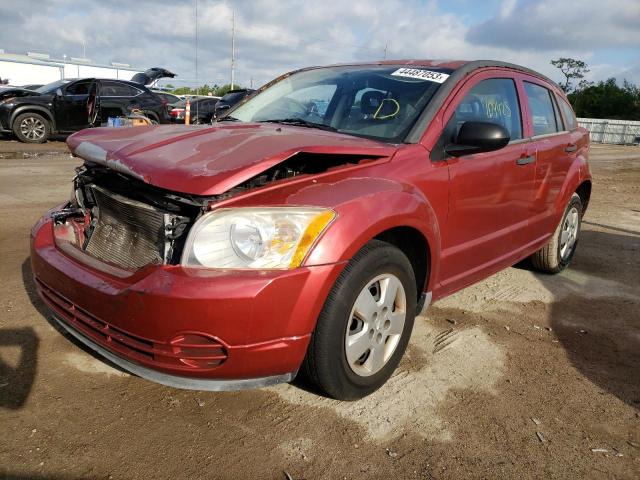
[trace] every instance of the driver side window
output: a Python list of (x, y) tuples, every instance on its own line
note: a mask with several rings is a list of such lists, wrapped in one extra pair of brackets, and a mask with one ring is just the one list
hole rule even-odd
[(85, 81), (81, 82), (77, 82), (72, 84), (67, 87), (65, 91), (66, 95), (88, 95), (91, 81)]
[(481, 81), (468, 92), (457, 107), (447, 126), (446, 130), (455, 136), (464, 122), (473, 121), (494, 123), (506, 128), (510, 135), (511, 140), (522, 139), (522, 128), (520, 108), (514, 79), (495, 78)]

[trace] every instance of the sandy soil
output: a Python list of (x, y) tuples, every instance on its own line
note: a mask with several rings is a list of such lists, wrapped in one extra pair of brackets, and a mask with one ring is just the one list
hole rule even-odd
[(35, 293), (28, 260), (29, 229), (42, 212), (68, 196), (74, 161), (61, 143), (51, 142), (36, 148), (2, 140), (0, 150), (0, 269), (3, 286), (0, 298), (0, 470), (2, 478), (107, 479), (171, 478), (284, 479), (285, 471), (294, 479), (340, 479), (407, 478), (434, 479), (495, 478), (640, 479), (640, 147), (592, 147), (592, 164), (595, 186), (573, 267), (554, 277), (531, 272), (525, 264), (511, 268), (432, 306), (425, 317), (418, 318), (408, 353), (391, 381), (377, 393), (358, 403), (341, 403), (313, 395), (296, 385), (283, 385), (263, 390), (221, 393), (179, 391), (127, 375), (92, 356), (50, 326), (45, 309)]

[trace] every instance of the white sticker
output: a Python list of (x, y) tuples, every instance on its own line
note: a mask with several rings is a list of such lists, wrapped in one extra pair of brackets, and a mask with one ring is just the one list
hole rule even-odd
[(450, 75), (440, 72), (432, 71), (423, 69), (413, 68), (408, 68), (404, 67), (406, 68), (401, 68), (393, 72), (391, 75), (431, 81), (438, 83), (443, 83)]

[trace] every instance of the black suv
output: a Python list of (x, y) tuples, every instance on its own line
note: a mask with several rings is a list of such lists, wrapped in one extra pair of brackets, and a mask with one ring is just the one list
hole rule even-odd
[(214, 118), (219, 118), (225, 114), (227, 110), (234, 106), (241, 101), (250, 95), (256, 90), (253, 89), (234, 89), (226, 93), (217, 103), (215, 107)]
[(12, 133), (21, 141), (27, 143), (43, 143), (53, 134), (71, 133), (92, 126), (98, 126), (106, 122), (109, 117), (125, 116), (137, 110), (157, 123), (168, 123), (169, 119), (166, 102), (145, 86), (162, 77), (172, 77), (176, 75), (163, 69), (154, 68), (135, 75), (132, 81), (88, 78), (82, 79), (64, 79), (42, 86), (34, 91), (11, 87), (0, 87), (0, 133)]

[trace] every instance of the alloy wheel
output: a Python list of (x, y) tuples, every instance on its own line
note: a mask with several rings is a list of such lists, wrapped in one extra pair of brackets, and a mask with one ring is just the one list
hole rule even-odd
[(560, 236), (560, 255), (563, 260), (567, 259), (570, 255), (577, 239), (579, 224), (579, 213), (577, 207), (572, 207), (567, 213), (564, 220)]
[(24, 137), (30, 140), (41, 140), (44, 136), (46, 131), (46, 127), (43, 122), (39, 119), (34, 117), (25, 117), (20, 124), (20, 131)]

